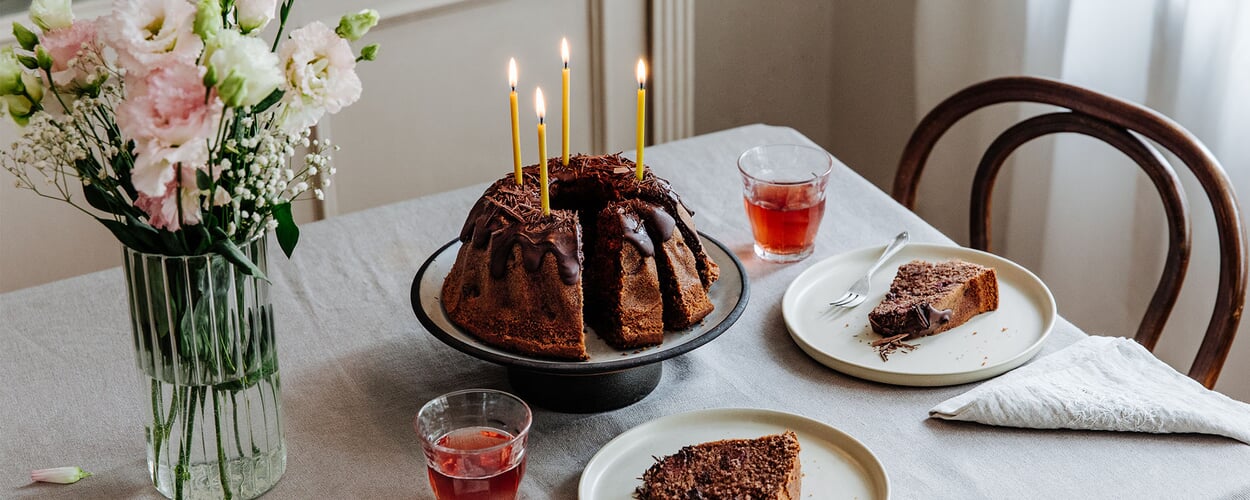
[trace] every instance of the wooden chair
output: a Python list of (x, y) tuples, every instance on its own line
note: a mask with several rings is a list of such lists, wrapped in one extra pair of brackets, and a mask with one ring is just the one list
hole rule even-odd
[(1168, 221), (1169, 247), (1163, 274), (1135, 337), (1139, 343), (1153, 350), (1180, 291), (1190, 256), (1188, 206), (1181, 185), (1171, 166), (1146, 138), (1168, 150), (1191, 170), (1203, 188), (1213, 208), (1219, 237), (1220, 269), (1215, 307), (1205, 335), (1188, 375), (1209, 388), (1215, 384), (1235, 336), (1244, 305), (1247, 280), (1247, 247), (1237, 199), (1222, 166), (1201, 141), (1174, 121), (1146, 107), (1061, 82), (1036, 77), (1006, 77), (975, 84), (944, 100), (923, 118), (906, 144), (893, 185), (893, 197), (909, 209), (914, 209), (918, 184), (926, 161), (936, 143), (949, 128), (965, 116), (981, 108), (1005, 102), (1031, 102), (1057, 106), (1067, 109), (1030, 118), (1010, 127), (991, 144), (978, 165), (973, 183), (970, 219), (972, 247), (988, 251), (990, 236), (990, 202), (994, 181), (1006, 158), (1019, 146), (1041, 136), (1064, 132), (1083, 134), (1101, 140), (1123, 152), (1141, 166), (1161, 195)]

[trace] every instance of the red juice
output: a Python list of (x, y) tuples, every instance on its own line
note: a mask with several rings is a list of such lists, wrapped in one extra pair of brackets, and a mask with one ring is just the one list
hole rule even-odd
[[(525, 467), (525, 457), (512, 463), (513, 446), (505, 446), (487, 453), (457, 454), (435, 452), (434, 462), (438, 465), (428, 467), (430, 482), (438, 500), (515, 500)], [(436, 441), (439, 446), (463, 451), (484, 450), (511, 441), (515, 437), (502, 430), (485, 427), (469, 427), (450, 432)]]
[(811, 185), (792, 186), (778, 185), (758, 185), (753, 188), (753, 193), (744, 200), (746, 211), (751, 223), (755, 241), (766, 251), (773, 254), (799, 254), (812, 246), (823, 215), (825, 203), (819, 192)]

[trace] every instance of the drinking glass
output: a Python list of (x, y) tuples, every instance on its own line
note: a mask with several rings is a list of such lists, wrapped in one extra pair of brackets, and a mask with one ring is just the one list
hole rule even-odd
[(512, 500), (516, 498), (519, 485), (524, 474), (528, 433), (532, 420), (531, 410), (521, 399), (505, 392), (486, 389), (471, 389), (444, 394), (426, 403), (418, 412), (414, 425), (421, 440), (427, 463), (429, 479), (438, 500)]
[(784, 263), (801, 261), (812, 254), (817, 233), (825, 209), (825, 190), (833, 163), (833, 157), (820, 148), (802, 145), (780, 144), (753, 147), (739, 156), (738, 165), (744, 188), (744, 203), (754, 236), (754, 252), (765, 261)]

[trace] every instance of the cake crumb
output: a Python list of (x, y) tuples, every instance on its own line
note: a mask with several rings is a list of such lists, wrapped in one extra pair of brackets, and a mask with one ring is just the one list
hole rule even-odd
[(877, 351), (883, 362), (887, 362), (889, 354), (899, 351), (909, 352), (919, 347), (913, 344), (909, 344), (902, 341), (907, 340), (908, 334), (900, 334), (884, 338), (871, 342), (870, 345)]
[(1004, 332), (1008, 330), (1006, 329), (1008, 328), (1004, 327), (999, 331)]
[(973, 331), (972, 334), (973, 335), (977, 335), (978, 332), (977, 331)]

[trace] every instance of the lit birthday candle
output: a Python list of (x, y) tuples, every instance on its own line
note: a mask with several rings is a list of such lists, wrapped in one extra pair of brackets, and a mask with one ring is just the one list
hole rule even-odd
[(520, 145), (520, 139), (518, 109), (518, 99), (516, 88), (518, 81), (517, 68), (515, 58), (510, 58), (508, 71), (510, 90), (510, 101), (511, 125), (515, 178), (517, 185), (523, 184), (522, 171), (522, 161)]
[(646, 67), (644, 62), (641, 58), (637, 63), (636, 73), (638, 85), (637, 98), (636, 150), (636, 175), (638, 180), (642, 181), (644, 172), (644, 147), (645, 125), (645, 95)]
[(569, 61), (570, 57), (568, 43), (566, 38), (562, 38), (561, 45), (561, 52), (563, 65), (562, 72), (562, 165), (567, 166), (569, 163), (569, 110), (570, 78)]
[(538, 135), (539, 162), (540, 170), (540, 194), (542, 211), (544, 216), (549, 215), (550, 211), (548, 180), (547, 146), (545, 120), (545, 102), (541, 88), (536, 89), (536, 111), (538, 119), (537, 131)]

